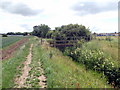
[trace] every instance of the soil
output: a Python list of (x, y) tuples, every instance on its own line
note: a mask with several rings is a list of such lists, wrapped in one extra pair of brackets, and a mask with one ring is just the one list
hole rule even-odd
[[(28, 77), (29, 73), (30, 69), (31, 71), (31, 67), (29, 65), (31, 64), (32, 58), (32, 50), (33, 44), (31, 44), (29, 52), (29, 56), (28, 54), (27, 58), (25, 62), (23, 62), (24, 66), (21, 72), (22, 76), (21, 74), (20, 77), (16, 77), (14, 81), (15, 83), (15, 87), (13, 88), (20, 88), (29, 87), (27, 86), (26, 85), (26, 80), (29, 76)], [(43, 75), (44, 71), (42, 67), (39, 67), (40, 69), (40, 73), (42, 73), (42, 75), (41, 75), (38, 77), (37, 77), (39, 80), (39, 84), (40, 88), (46, 88), (47, 87), (46, 82), (47, 81), (45, 76), (44, 73)], [(39, 65), (40, 66), (41, 66), (41, 63), (39, 62), (38, 61)], [(31, 76), (31, 78), (32, 78), (32, 77)], [(31, 88), (31, 87), (30, 86), (30, 88)]]
[[(42, 75), (37, 78), (40, 80), (39, 84), (41, 87), (42, 88), (46, 88), (47, 87), (46, 80), (47, 82), (46, 77), (43, 73), (44, 73), (44, 71), (42, 67), (39, 68), (41, 69)], [(41, 63), (39, 61), (39, 64), (41, 67)]]
[(15, 84), (18, 85), (17, 88), (23, 88), (26, 81), (26, 79), (28, 75), (31, 68), (29, 66), (30, 62), (31, 64), (32, 56), (32, 50), (33, 44), (31, 44), (29, 55), (28, 54), (27, 59), (24, 63), (23, 62), (24, 66), (22, 70), (22, 75), (18, 78), (15, 79)]
[(10, 58), (12, 55), (16, 50), (18, 48), (24, 43), (29, 40), (26, 38), (23, 39), (10, 46), (6, 49), (1, 51), (0, 52), (1, 54), (2, 52), (1, 56), (2, 54), (2, 60), (4, 60)]

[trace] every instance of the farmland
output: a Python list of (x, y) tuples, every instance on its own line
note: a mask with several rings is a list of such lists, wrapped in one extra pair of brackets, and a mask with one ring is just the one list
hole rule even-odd
[(23, 61), (25, 60), (27, 55), (28, 55), (29, 51), (28, 53), (29, 49), (30, 46), (29, 43), (27, 43), (22, 46), (16, 51), (15, 50), (14, 56), (10, 58), (7, 60), (2, 61), (2, 87), (7, 88), (13, 87), (14, 85), (13, 81), (15, 76), (17, 73), (22, 73), (16, 68), (23, 63), (21, 62), (25, 62)]
[(29, 39), (27, 37), (19, 36), (10, 36), (8, 37), (3, 37), (2, 41), (3, 39), (2, 45), (3, 43), (2, 48), (1, 52), (2, 50), (2, 58), (3, 60), (6, 59), (11, 56), (14, 51), (21, 45)]
[(27, 90), (32, 89), (32, 90), (51, 89), (67, 89), (65, 90), (73, 89), (77, 90), (86, 89), (102, 89), (120, 90), (120, 55), (119, 57), (120, 49), (120, 24), (120, 17), (120, 1), (116, 0), (63, 0), (1, 0), (0, 12), (1, 16), (0, 35), (0, 90), (13, 89), (23, 89)]
[[(31, 69), (30, 70), (25, 82), (23, 87), (29, 88), (30, 87), (36, 87), (38, 88), (43, 87), (39, 85), (40, 80), (37, 78), (43, 74), (46, 78), (47, 76), (47, 80), (46, 84), (48, 88), (69, 88), (67, 87), (76, 88), (98, 88), (102, 87), (106, 88), (110, 88), (111, 86), (106, 83), (106, 81), (105, 77), (101, 77), (102, 75), (95, 72), (91, 70), (86, 70), (84, 66), (82, 64), (80, 65), (73, 61), (72, 60), (70, 57), (64, 56), (63, 55), (58, 49), (52, 48), (46, 45), (45, 43), (41, 45), (39, 42), (39, 38), (31, 38), (29, 42), (21, 46), (22, 47), (18, 49), (13, 57), (7, 60), (4, 60), (3, 63), (3, 80), (2, 82), (3, 86), (1, 87), (6, 88), (15, 87), (19, 87), (19, 85), (16, 85), (14, 80), (15, 80), (16, 76), (17, 78), (21, 77), (22, 73), (22, 68), (26, 67), (25, 66), (24, 62), (26, 58), (24, 58), (28, 55), (29, 51), (30, 44), (33, 44), (32, 55), (32, 60), (30, 65), (29, 65)], [(40, 67), (42, 67), (44, 71), (42, 74), (41, 71)], [(41, 64), (40, 66), (38, 62), (42, 63)], [(10, 73), (12, 74), (9, 74)], [(12, 83), (13, 82), (15, 83)]]
[(24, 37), (22, 36), (9, 36), (7, 37), (2, 37), (2, 48), (4, 48), (20, 40)]
[[(62, 26), (58, 28), (57, 27), (55, 31), (49, 31), (49, 27), (45, 25), (35, 26), (34, 28), (33, 35), (24, 37), (16, 37), (15, 35), (16, 40), (12, 39), (13, 37), (7, 41), (8, 37), (3, 39), (3, 40), (7, 40), (2, 43), (10, 43), (5, 45), (3, 45), (2, 56), (2, 88), (120, 88), (120, 69), (119, 65), (120, 63), (118, 55), (119, 48), (118, 41), (118, 36), (105, 36), (92, 38), (90, 30), (84, 27), (86, 26), (75, 24), (70, 24), (68, 25)], [(73, 44), (69, 46), (65, 44)], [(60, 44), (60, 46), (56, 45)], [(38, 32), (35, 31), (38, 30)], [(52, 41), (52, 46), (51, 44)]]

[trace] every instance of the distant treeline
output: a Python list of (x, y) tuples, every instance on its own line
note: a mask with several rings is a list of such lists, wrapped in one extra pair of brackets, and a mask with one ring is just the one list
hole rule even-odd
[(29, 34), (31, 33), (25, 32), (21, 33), (23, 32), (9, 32), (5, 35), (23, 35), (24, 36)]
[(21, 35), (26, 36), (27, 35), (31, 35), (31, 32), (22, 32), (24, 33), (20, 32), (9, 32), (5, 34), (1, 34), (3, 38), (4, 37), (7, 37), (9, 35)]

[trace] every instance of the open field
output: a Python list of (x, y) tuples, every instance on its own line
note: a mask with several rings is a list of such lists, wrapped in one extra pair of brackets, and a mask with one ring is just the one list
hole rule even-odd
[(7, 37), (2, 37), (2, 49), (3, 49), (12, 44), (24, 38), (23, 36), (9, 36)]
[(26, 38), (24, 38), (20, 40), (15, 43), (14, 43), (5, 49), (2, 50), (2, 60), (6, 59), (10, 57), (11, 57), (12, 53), (23, 44), (27, 41), (29, 40)]

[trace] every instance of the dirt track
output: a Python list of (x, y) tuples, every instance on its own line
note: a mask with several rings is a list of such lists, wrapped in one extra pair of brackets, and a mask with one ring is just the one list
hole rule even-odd
[(30, 51), (29, 52), (29, 56), (28, 54), (27, 59), (24, 63), (24, 66), (22, 70), (22, 74), (18, 79), (17, 77), (15, 81), (18, 86), (17, 87), (17, 88), (21, 88), (24, 87), (24, 83), (26, 82), (26, 79), (31, 68), (29, 66), (30, 62), (31, 64), (32, 56), (32, 50), (33, 44), (31, 44)]
[(26, 38), (25, 38), (21, 40), (12, 45), (8, 48), (5, 50), (3, 50), (1, 51), (2, 55), (2, 60), (6, 59), (10, 57), (11, 57), (15, 50), (19, 47), (24, 43), (29, 40)]
[(21, 73), (20, 77), (15, 76), (17, 77), (14, 79), (15, 86), (13, 87), (16, 88), (20, 88), (29, 87), (29, 88), (33, 87), (29, 82), (28, 84), (26, 83), (28, 78), (31, 80), (33, 80), (35, 77), (35, 72), (30, 75), (29, 76), (29, 71), (30, 73), (31, 69), (35, 68), (33, 69), (37, 69), (37, 72), (38, 70), (40, 74), (41, 72), (41, 75), (35, 78), (38, 78), (39, 81), (38, 84), (40, 88), (46, 88), (47, 87), (46, 82), (46, 78), (43, 73), (44, 73), (44, 71), (42, 67), (41, 68), (41, 63), (39, 62), (36, 63), (40, 64), (36, 67), (30, 67), (30, 64), (34, 63), (32, 61), (32, 52), (33, 44), (31, 44), (29, 51), (29, 53), (25, 61), (23, 62), (24, 66), (21, 71)]

